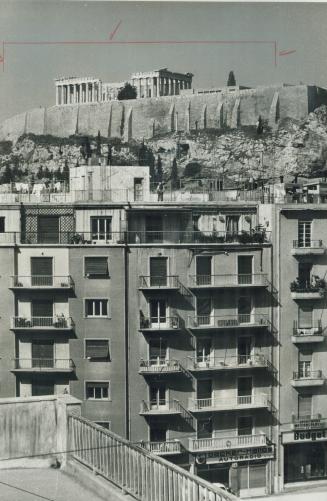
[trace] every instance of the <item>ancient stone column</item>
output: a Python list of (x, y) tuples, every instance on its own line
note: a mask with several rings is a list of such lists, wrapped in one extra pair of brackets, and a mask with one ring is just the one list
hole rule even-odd
[(154, 97), (155, 96), (154, 89), (154, 77), (152, 77), (151, 80), (151, 97)]
[(91, 84), (91, 102), (94, 102), (95, 100), (95, 84), (93, 81)]
[(88, 103), (89, 101), (89, 84), (87, 81), (86, 86), (86, 98), (85, 102)]
[(168, 95), (171, 95), (171, 79), (170, 78), (166, 80), (168, 80)]
[(141, 80), (139, 77), (138, 82), (138, 98), (141, 98)]
[(59, 89), (57, 85), (56, 87), (56, 105), (60, 104), (59, 103)]
[(73, 104), (77, 103), (76, 102), (76, 84), (74, 84), (73, 87)]

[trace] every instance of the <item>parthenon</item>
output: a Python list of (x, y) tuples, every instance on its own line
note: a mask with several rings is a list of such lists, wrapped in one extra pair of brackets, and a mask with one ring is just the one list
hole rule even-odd
[[(108, 101), (117, 99), (119, 90), (124, 86), (124, 82), (116, 83), (103, 83), (100, 79), (92, 77), (64, 77), (55, 80), (56, 90), (56, 105), (59, 106), (63, 105), (88, 104)], [(154, 97), (178, 95), (183, 91), (192, 87), (192, 73), (174, 73), (165, 68), (146, 72), (133, 73), (128, 81), (132, 86), (136, 87), (137, 99)]]

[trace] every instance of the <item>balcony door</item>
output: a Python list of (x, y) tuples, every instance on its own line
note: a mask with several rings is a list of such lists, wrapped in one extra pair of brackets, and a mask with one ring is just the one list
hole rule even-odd
[(161, 243), (163, 240), (163, 220), (161, 215), (157, 215), (153, 214), (154, 215), (147, 215), (146, 218), (145, 222), (146, 230), (146, 242), (153, 243)]
[(238, 398), (238, 404), (251, 404), (252, 400), (252, 396), (253, 386), (252, 377), (239, 377), (238, 380), (237, 394)]
[(240, 336), (238, 339), (237, 351), (238, 353), (238, 364), (245, 364), (250, 360), (253, 353), (253, 338), (250, 336)]
[(152, 328), (160, 328), (167, 326), (167, 307), (166, 300), (164, 299), (152, 299), (154, 300), (150, 300), (149, 304), (151, 323)]
[(313, 310), (312, 306), (308, 305), (299, 305), (298, 314), (298, 327), (301, 329), (309, 329), (313, 327)]
[(213, 428), (212, 419), (198, 419), (197, 422), (197, 439), (201, 439), (212, 438)]
[(299, 283), (301, 288), (309, 288), (311, 283), (311, 279), (312, 263), (300, 262), (298, 266), (298, 271)]
[(197, 297), (196, 301), (197, 313), (197, 321), (198, 325), (211, 325), (212, 321), (212, 302), (211, 297)]
[(167, 433), (167, 429), (166, 428), (162, 428), (155, 427), (151, 428), (150, 429), (150, 442), (166, 442)]
[(167, 286), (168, 264), (168, 259), (165, 257), (150, 257), (150, 286), (157, 286), (161, 287), (163, 286)]
[(312, 368), (312, 351), (310, 350), (303, 350), (299, 352), (299, 366), (298, 370), (300, 379), (301, 378), (306, 378), (311, 376)]
[(238, 319), (239, 323), (251, 323), (252, 319), (252, 301), (250, 296), (240, 296), (238, 300)]
[(299, 221), (298, 224), (298, 246), (301, 247), (310, 247), (311, 245), (311, 228), (312, 226), (311, 221)]
[(238, 256), (238, 283), (241, 284), (251, 284), (253, 279), (252, 272), (253, 274), (253, 256), (252, 256), (246, 255), (248, 256)]
[(53, 286), (53, 261), (52, 257), (31, 257), (31, 282), (32, 286)]
[(33, 319), (33, 326), (35, 327), (39, 326), (40, 327), (49, 327), (53, 326), (53, 302), (48, 300), (39, 300), (37, 301), (32, 301), (31, 306), (31, 312)]
[(153, 365), (163, 365), (166, 363), (167, 359), (167, 341), (160, 338), (156, 339), (150, 340), (149, 347), (149, 354), (150, 364)]
[(38, 243), (60, 243), (60, 218), (57, 216), (38, 216)]
[(251, 435), (252, 435), (253, 431), (253, 417), (251, 416), (242, 416), (237, 418), (237, 430), (238, 436)]
[(32, 341), (32, 367), (49, 368), (54, 368), (54, 343), (50, 341)]
[(139, 201), (143, 200), (143, 178), (134, 178), (134, 201)]
[(212, 275), (212, 256), (197, 256), (196, 261), (196, 285), (211, 285)]
[[(204, 400), (211, 400), (212, 396), (212, 380), (198, 380), (197, 387), (197, 399)], [(207, 405), (205, 402), (205, 406), (208, 406), (208, 402)]]
[(298, 418), (309, 419), (311, 419), (312, 415), (312, 395), (298, 395)]
[(198, 338), (200, 339), (197, 339), (196, 354), (196, 360), (197, 366), (201, 367), (205, 367), (210, 365), (210, 361), (212, 350), (212, 342), (210, 338), (206, 338), (202, 339)]
[(150, 403), (151, 409), (156, 409), (165, 408), (167, 405), (166, 392), (166, 387), (163, 385), (154, 385), (149, 388), (150, 394)]

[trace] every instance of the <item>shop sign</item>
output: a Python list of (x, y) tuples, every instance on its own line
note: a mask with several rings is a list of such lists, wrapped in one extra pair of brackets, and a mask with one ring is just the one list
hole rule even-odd
[(321, 439), (326, 439), (326, 430), (319, 430), (311, 431), (313, 430), (309, 430), (307, 431), (298, 431), (294, 432), (294, 440), (296, 441), (309, 440), (313, 441)]
[(253, 448), (237, 449), (231, 449), (219, 451), (212, 451), (196, 455), (195, 460), (196, 464), (225, 463), (247, 461), (251, 460), (266, 459), (270, 459), (274, 458), (274, 446), (272, 445), (270, 446), (265, 446)]
[(283, 435), (283, 440), (282, 440), (284, 444), (291, 443), (305, 442), (312, 441), (322, 441), (327, 440), (327, 429), (320, 430), (306, 430), (290, 432), (284, 432)]

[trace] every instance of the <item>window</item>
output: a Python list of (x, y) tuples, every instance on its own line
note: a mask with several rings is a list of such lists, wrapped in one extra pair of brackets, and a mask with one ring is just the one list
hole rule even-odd
[(38, 381), (32, 381), (32, 396), (55, 395), (54, 394), (54, 383), (50, 381), (49, 382), (45, 381), (42, 382)]
[(203, 339), (198, 339), (196, 345), (196, 356), (197, 356), (196, 360), (197, 364), (202, 364), (207, 362), (209, 363), (210, 356), (212, 347), (212, 344), (211, 339), (207, 338)]
[(310, 350), (303, 350), (299, 352), (299, 377), (302, 378), (309, 377), (311, 376), (312, 364), (312, 351)]
[(50, 368), (54, 367), (54, 343), (51, 341), (32, 341), (32, 367), (41, 368)]
[(312, 263), (300, 262), (298, 266), (298, 271), (299, 283), (302, 288), (305, 288), (310, 287), (311, 279)]
[(107, 216), (97, 216), (95, 217), (91, 217), (91, 226), (92, 240), (110, 240), (112, 237), (112, 228), (111, 230), (112, 222), (112, 218)]
[(243, 417), (238, 417), (238, 424), (237, 422), (238, 428), (238, 435), (252, 435), (253, 427), (253, 420), (252, 416), (241, 416)]
[(167, 308), (166, 300), (162, 299), (153, 299), (155, 300), (150, 300), (149, 305), (150, 314), (151, 322), (152, 326), (154, 324), (160, 325), (158, 324), (166, 324), (167, 320), (166, 312)]
[(92, 360), (106, 361), (110, 361), (110, 356), (109, 339), (85, 339), (85, 358), (88, 358)]
[(298, 395), (298, 417), (301, 418), (311, 418), (312, 414), (312, 395)]
[(150, 242), (155, 242), (159, 243), (162, 242), (163, 238), (163, 220), (161, 215), (147, 215), (146, 218), (145, 222), (146, 228), (146, 241), (152, 243)]
[(53, 286), (53, 263), (52, 257), (31, 257), (31, 282), (32, 286)]
[(108, 430), (110, 430), (111, 426), (111, 422), (109, 421), (95, 421), (95, 425), (96, 424)]
[(251, 357), (253, 348), (253, 338), (249, 336), (240, 336), (238, 339), (238, 363), (241, 364), (246, 364)]
[(84, 272), (86, 277), (92, 279), (109, 278), (108, 262), (108, 258), (105, 256), (101, 257), (95, 257), (85, 257), (84, 264)]
[(299, 221), (298, 224), (298, 246), (301, 247), (310, 247), (311, 245), (311, 221)]
[(238, 389), (237, 393), (238, 397), (238, 404), (250, 404), (252, 400), (252, 377), (239, 377), (238, 380)]
[(110, 385), (109, 381), (107, 382), (86, 382), (85, 389), (86, 387), (86, 399), (103, 400), (108, 400), (109, 398), (109, 385)]
[(238, 283), (241, 284), (251, 284), (252, 282), (253, 256), (238, 256)]
[(207, 419), (198, 419), (197, 422), (197, 437), (198, 439), (211, 438), (212, 436), (213, 430), (212, 419), (211, 419), (205, 418)]
[(149, 341), (149, 355), (150, 363), (155, 365), (159, 365), (166, 362), (167, 356), (167, 341), (160, 338), (158, 339), (153, 339)]
[(85, 316), (88, 317), (108, 317), (108, 300), (106, 299), (86, 299), (85, 302)]
[(50, 300), (39, 300), (37, 301), (32, 301), (31, 306), (31, 310), (33, 321), (33, 326), (35, 327), (39, 326), (42, 327), (46, 327), (53, 326), (53, 302)]
[(58, 216), (38, 216), (38, 243), (59, 243), (59, 233), (60, 221)]
[(165, 257), (150, 257), (150, 286), (167, 286), (167, 277), (168, 259)]
[(197, 256), (196, 261), (196, 284), (199, 285), (209, 285), (211, 284), (212, 276), (211, 278), (212, 270), (212, 256)]
[(228, 233), (230, 235), (237, 235), (239, 231), (239, 216), (227, 215), (226, 216), (226, 233)]
[(298, 318), (299, 328), (305, 329), (308, 328), (312, 328), (313, 324), (312, 318), (313, 316), (313, 310), (312, 306), (306, 305), (299, 305), (298, 314)]
[(167, 432), (166, 428), (158, 428), (157, 426), (153, 428), (150, 428), (150, 441), (153, 442), (166, 442)]
[(5, 231), (5, 217), (0, 217), (0, 233), (4, 233)]
[(150, 386), (149, 390), (150, 398), (150, 404), (152, 409), (154, 409), (158, 408), (162, 406), (166, 406), (167, 403), (166, 398), (166, 387), (163, 385), (152, 385), (154, 386)]
[(137, 201), (143, 200), (143, 178), (134, 178), (134, 200)]

